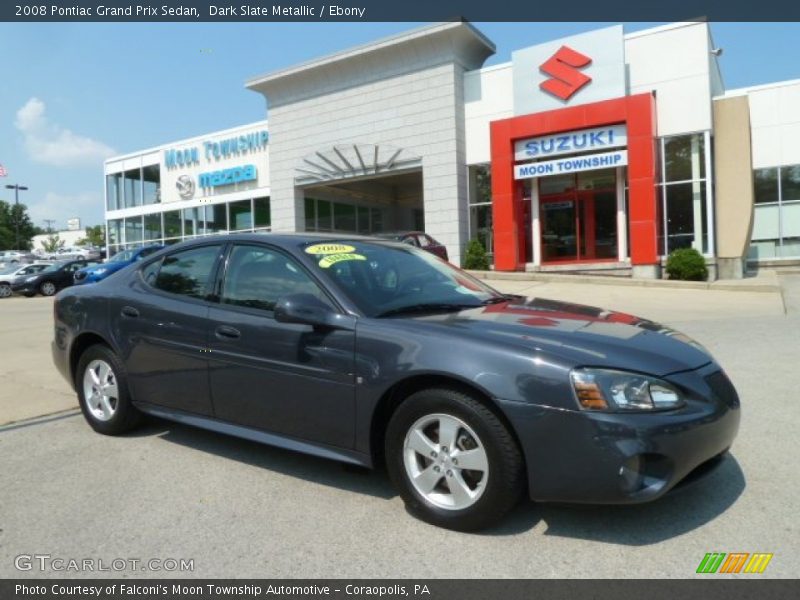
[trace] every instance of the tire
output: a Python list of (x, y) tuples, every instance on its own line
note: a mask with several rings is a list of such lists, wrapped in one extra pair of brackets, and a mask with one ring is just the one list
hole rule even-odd
[(51, 281), (43, 281), (39, 286), (39, 291), (41, 295), (46, 296), (53, 296), (57, 292), (57, 288), (56, 284)]
[(6, 298), (11, 296), (12, 295), (12, 291), (10, 285), (7, 283), (0, 283), (0, 298)]
[[(142, 414), (133, 404), (128, 390), (126, 373), (122, 364), (114, 352), (105, 345), (93, 345), (85, 350), (81, 356), (76, 369), (75, 382), (81, 409), (86, 420), (96, 432), (107, 435), (118, 435), (134, 429), (141, 422)], [(93, 390), (105, 391), (106, 393), (93, 393)]]
[[(506, 426), (487, 406), (469, 394), (449, 388), (434, 388), (416, 392), (399, 405), (390, 419), (386, 432), (385, 445), (387, 469), (391, 480), (411, 513), (429, 523), (450, 529), (465, 531), (478, 530), (496, 523), (519, 502), (525, 481), (524, 461), (516, 441)], [(463, 468), (466, 460), (476, 469)], [(446, 439), (440, 438), (443, 426)]]

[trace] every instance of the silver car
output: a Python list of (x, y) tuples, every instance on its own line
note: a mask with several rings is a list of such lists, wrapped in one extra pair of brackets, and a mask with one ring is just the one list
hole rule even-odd
[(48, 267), (50, 263), (38, 262), (33, 264), (19, 265), (19, 264), (0, 269), (0, 298), (6, 298), (12, 295), (11, 284), (18, 278), (36, 274)]

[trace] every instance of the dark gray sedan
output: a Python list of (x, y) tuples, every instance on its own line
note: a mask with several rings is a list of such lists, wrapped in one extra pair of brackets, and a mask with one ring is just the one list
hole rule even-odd
[(525, 491), (533, 500), (632, 504), (659, 498), (693, 472), (704, 471), (729, 449), (739, 426), (739, 400), (725, 372), (701, 346), (671, 329), (629, 315), (546, 300), (503, 295), (437, 257), (406, 244), (366, 238), (301, 234), (241, 234), (202, 238), (169, 247), (95, 285), (69, 288), (55, 298), (54, 363), (76, 390), (87, 422), (98, 432), (112, 435), (127, 432), (148, 414), (352, 464), (373, 467), (384, 465), (411, 512), (437, 525), (464, 530), (486, 527), (511, 509)]

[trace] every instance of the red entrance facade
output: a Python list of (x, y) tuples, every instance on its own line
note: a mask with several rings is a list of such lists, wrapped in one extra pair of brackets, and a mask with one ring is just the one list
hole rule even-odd
[(626, 124), (628, 137), (628, 218), (631, 265), (654, 265), (658, 263), (659, 205), (657, 201), (656, 115), (655, 96), (647, 93), (511, 118), (492, 122), (490, 126), (495, 270), (505, 271), (525, 270), (525, 246), (530, 243), (530, 231), (523, 199), (523, 182), (514, 179), (514, 142), (521, 139), (609, 125)]

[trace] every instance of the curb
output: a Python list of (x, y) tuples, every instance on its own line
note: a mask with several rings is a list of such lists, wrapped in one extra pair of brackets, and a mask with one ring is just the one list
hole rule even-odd
[(482, 271), (467, 270), (471, 275), (484, 280), (504, 280), (542, 282), (582, 283), (599, 285), (680, 289), (731, 291), (742, 292), (781, 293), (781, 286), (777, 283), (734, 283), (734, 280), (720, 280), (713, 282), (702, 282), (648, 279), (635, 279), (624, 277), (614, 277), (594, 275), (578, 275), (547, 273)]

